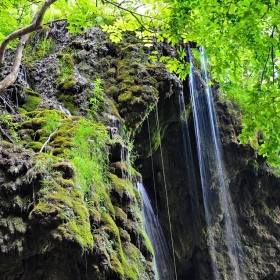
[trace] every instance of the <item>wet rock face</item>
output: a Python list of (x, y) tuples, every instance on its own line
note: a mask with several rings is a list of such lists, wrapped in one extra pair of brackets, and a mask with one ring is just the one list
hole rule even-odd
[(229, 186), (234, 204), (236, 208), (244, 255), (244, 266), (248, 279), (278, 279), (280, 276), (279, 266), (277, 264), (280, 256), (279, 243), (279, 209), (280, 205), (279, 200), (279, 178), (275, 177), (271, 168), (267, 166), (262, 157), (257, 156), (255, 151), (248, 145), (242, 145), (238, 144), (237, 137), (241, 129), (240, 121), (231, 113), (237, 109), (233, 103), (228, 105), (224, 102), (218, 101), (216, 104), (217, 113), (219, 117), (219, 123), (222, 142), (224, 153), (224, 157), (227, 175), (229, 179)]
[[(237, 136), (242, 131), (241, 123), (238, 117), (238, 109), (235, 104), (228, 104), (217, 97), (219, 89), (214, 87), (216, 112), (219, 125), (221, 141), (224, 157), (226, 176), (234, 205), (237, 213), (237, 219), (244, 253), (243, 264), (248, 279), (279, 279), (279, 269), (277, 265), (280, 254), (279, 245), (279, 212), (280, 206), (279, 179), (274, 176), (271, 170), (249, 145), (239, 145)], [(139, 142), (140, 151), (143, 157), (138, 160), (144, 183), (157, 207), (161, 224), (166, 237), (172, 251), (168, 211), (166, 201), (166, 192), (163, 175), (165, 171), (165, 176), (172, 229), (178, 276), (179, 279), (212, 279), (211, 263), (206, 241), (207, 236), (199, 174), (196, 170), (200, 208), (200, 216), (202, 223), (198, 231), (199, 239), (193, 225), (194, 218), (191, 213), (190, 193), (187, 184), (187, 172), (185, 163), (181, 124), (176, 117), (172, 119), (176, 114), (161, 114), (159, 109), (159, 118), (162, 149), (162, 154), (157, 143), (157, 130), (153, 114), (149, 115), (149, 123), (144, 123), (140, 132), (136, 139), (136, 146)], [(196, 169), (199, 170), (196, 152), (195, 137), (192, 116), (189, 120), (189, 127)], [(176, 104), (176, 99), (171, 97), (170, 102), (159, 101), (159, 106), (166, 113), (170, 108), (171, 104)], [(223, 226), (224, 215), (217, 215), (218, 225)], [(220, 244), (220, 250), (225, 251), (224, 245), (221, 239)], [(221, 272), (222, 279), (229, 277)], [(174, 112), (179, 109), (178, 103), (174, 108)], [(219, 236), (219, 227), (217, 227), (217, 239)], [(141, 147), (140, 143), (144, 143), (145, 148)], [(155, 167), (153, 175), (151, 166)], [(188, 91), (184, 95), (188, 97)], [(162, 165), (162, 160), (164, 164), (164, 171)], [(167, 126), (162, 129), (163, 124)], [(152, 158), (148, 156), (152, 154)]]
[[(183, 88), (177, 77), (161, 67), (150, 65), (147, 56), (148, 49), (140, 45), (127, 42), (117, 45), (110, 43), (106, 35), (95, 27), (87, 33), (74, 37), (70, 36), (63, 25), (57, 25), (49, 35), (55, 45), (51, 52), (20, 69), (20, 74), (17, 83), (0, 96), (1, 113), (15, 114), (8, 120), (1, 118), (0, 172), (0, 269), (3, 279), (123, 279), (137, 279), (133, 273), (140, 267), (139, 279), (154, 279), (151, 249), (142, 227), (141, 200), (138, 193), (127, 179), (129, 175), (128, 168), (121, 160), (127, 158), (128, 150), (121, 136), (124, 124), (134, 138), (134, 144), (139, 156), (136, 163), (143, 176), (143, 181), (152, 199), (170, 249), (174, 248), (178, 279), (212, 280), (201, 189), (193, 121), (190, 114), (189, 123), (193, 155), (196, 167), (195, 175), (198, 183), (199, 213), (192, 214), (192, 196), (187, 183), (189, 179), (185, 161), (182, 130), (179, 112), (178, 96)], [(239, 224), (244, 253), (244, 262), (248, 279), (279, 280), (279, 245), (280, 207), (279, 181), (249, 145), (239, 145), (237, 137), (241, 130), (241, 123), (232, 112), (238, 109), (233, 105), (229, 106), (215, 95), (216, 107), (227, 177)], [(107, 176), (112, 187), (111, 192), (102, 193), (103, 203), (110, 200), (111, 208), (101, 213), (97, 208), (98, 200), (86, 210), (88, 205), (74, 184), (75, 171), (70, 161), (61, 160), (54, 164), (55, 175), (51, 185), (42, 185), (43, 172), (34, 172), (34, 160), (49, 135), (42, 135), (42, 124), (36, 116), (44, 109), (59, 111), (72, 125), (78, 120), (70, 115), (90, 116), (106, 125), (112, 139), (106, 144), (110, 152)], [(84, 245), (90, 246), (94, 243), (94, 249), (82, 255), (79, 240), (68, 230), (68, 224), (84, 215), (83, 228), (88, 228), (89, 238)], [(64, 132), (53, 137), (48, 145), (60, 158), (64, 149), (72, 147), (71, 139), (65, 136), (69, 130), (68, 126)], [(173, 56), (175, 50), (161, 43), (157, 48), (160, 54)], [(17, 114), (17, 105), (27, 111), (32, 121), (28, 121)], [(129, 260), (136, 261), (133, 266), (123, 260), (114, 253), (121, 250)], [(190, 103), (187, 82), (184, 86), (185, 103)], [(13, 140), (13, 132), (18, 133), (21, 143)], [(51, 194), (59, 194), (65, 199), (55, 200)], [(14, 127), (12, 123), (25, 123), (19, 128)], [(220, 212), (217, 218), (222, 223), (224, 218)], [(75, 195), (75, 206), (69, 203)], [(169, 220), (171, 220), (172, 234), (171, 240)], [(5, 75), (7, 68), (3, 68), (1, 75)], [(47, 186), (52, 192), (43, 192)], [(140, 179), (139, 174), (134, 175), (134, 179)], [(101, 78), (101, 84), (96, 83)], [(194, 224), (200, 224), (195, 229)]]
[[(73, 37), (68, 34), (63, 24), (57, 24), (49, 34), (48, 39), (50, 47), (47, 51), (40, 49), (40, 43), (45, 35), (37, 32), (30, 44), (34, 51), (24, 58), (17, 84), (6, 90), (0, 97), (1, 108), (0, 171), (0, 271), (5, 279), (155, 279), (152, 248), (145, 232), (141, 210), (142, 206), (140, 194), (131, 184), (141, 180), (141, 175), (127, 166), (128, 148), (125, 141), (122, 137), (125, 133), (123, 126), (125, 124), (127, 132), (134, 135), (159, 98), (169, 98), (181, 85), (177, 77), (168, 73), (166, 69), (149, 65), (147, 57), (148, 49), (138, 44), (132, 44), (126, 41), (119, 45), (111, 44), (106, 35), (96, 28), (90, 29), (88, 33)], [(109, 134), (106, 148), (109, 152), (108, 173), (101, 175), (109, 179), (105, 182), (110, 186), (95, 192), (83, 194), (79, 185), (76, 181), (77, 171), (71, 158), (65, 158), (66, 153), (73, 147), (73, 132), (86, 117), (106, 125)], [(172, 108), (164, 113), (160, 108), (162, 114), (172, 115)], [(6, 67), (0, 75), (6, 75)]]

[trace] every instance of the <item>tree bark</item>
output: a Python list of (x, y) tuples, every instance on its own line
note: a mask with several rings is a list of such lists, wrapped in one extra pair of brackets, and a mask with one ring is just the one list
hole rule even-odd
[(16, 80), (18, 73), (19, 68), (21, 63), (22, 55), (25, 44), (29, 37), (29, 34), (34, 31), (42, 28), (41, 24), (44, 17), (46, 11), (53, 3), (58, 0), (46, 0), (38, 12), (37, 12), (29, 26), (20, 29), (13, 32), (4, 39), (0, 46), (0, 66), (3, 65), (4, 59), (5, 50), (9, 42), (17, 38), (21, 37), (17, 47), (13, 66), (11, 71), (0, 83), (0, 93), (9, 86)]

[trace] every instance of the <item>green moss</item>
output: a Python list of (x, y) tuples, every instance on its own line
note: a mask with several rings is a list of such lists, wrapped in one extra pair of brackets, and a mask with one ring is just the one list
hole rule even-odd
[(57, 183), (63, 187), (74, 188), (75, 186), (73, 179), (65, 179), (61, 177), (57, 178), (56, 179)]
[(145, 230), (141, 228), (140, 229), (139, 227), (137, 232), (140, 233), (143, 238), (143, 245), (151, 255), (154, 255), (154, 253), (152, 245), (150, 240)]
[(147, 68), (152, 68), (153, 69), (158, 68), (162, 68), (162, 66), (158, 66), (154, 64), (147, 63), (145, 64)]
[(123, 121), (123, 120), (119, 114), (119, 113), (113, 100), (109, 99), (105, 100), (107, 101), (109, 105), (109, 109), (108, 107), (110, 113), (115, 115), (116, 116), (122, 121)]
[(109, 214), (114, 217), (115, 215), (115, 210), (111, 200), (108, 194), (108, 190), (107, 192), (105, 187), (100, 190), (100, 195), (102, 198), (101, 204), (107, 209)]
[(75, 77), (73, 76), (71, 77), (66, 78), (68, 79), (63, 79), (63, 81), (60, 81), (60, 85), (59, 83), (60, 87), (64, 90), (67, 90), (73, 87), (73, 86), (75, 82)]
[(39, 93), (35, 91), (30, 88), (25, 87), (24, 90), (27, 95), (33, 96), (40, 97), (40, 94)]
[(27, 96), (26, 101), (26, 103), (22, 106), (25, 110), (29, 112), (35, 110), (42, 100), (42, 99), (36, 96), (30, 95), (32, 96)]
[(132, 98), (132, 93), (131, 91), (127, 91), (123, 93), (118, 96), (118, 102), (126, 102), (130, 99)]
[(60, 71), (60, 75), (58, 79), (58, 82), (61, 89), (66, 90), (71, 89), (75, 82), (74, 71), (74, 65), (73, 58), (71, 54), (67, 54), (61, 53), (57, 55), (59, 59), (58, 64)]
[(40, 142), (38, 142), (34, 141), (36, 142), (31, 142), (26, 145), (26, 148), (30, 148), (37, 152), (38, 151), (42, 148), (43, 144)]
[(112, 97), (118, 95), (119, 93), (119, 88), (115, 86), (111, 86), (105, 90), (105, 94)]
[(13, 144), (7, 141), (0, 141), (0, 145), (2, 148), (6, 148), (7, 149), (8, 148), (12, 148), (13, 146)]
[(106, 231), (110, 233), (110, 236), (114, 238), (114, 239), (118, 239), (119, 235), (118, 227), (116, 225), (114, 221), (111, 216), (107, 213), (106, 212), (102, 212), (101, 217), (101, 221), (104, 225), (104, 227), (103, 227)]
[[(71, 114), (77, 114), (77, 110), (75, 106), (75, 100), (73, 95), (62, 94), (58, 97), (58, 101), (62, 102), (66, 108), (70, 111)], [(67, 89), (65, 88), (63, 87), (63, 89)]]
[(127, 86), (131, 85), (131, 86), (135, 84), (134, 74), (134, 70), (132, 70), (132, 73), (128, 72), (128, 71), (121, 74), (117, 76), (117, 80), (118, 82), (122, 82), (126, 84)]
[[(137, 190), (139, 189), (133, 188), (135, 197), (137, 201), (138, 205), (138, 206), (141, 210), (142, 206), (142, 197), (139, 191)], [(139, 174), (138, 171), (137, 173)]]
[(125, 194), (131, 199), (129, 200), (135, 201), (135, 195), (132, 184), (131, 183), (128, 179), (122, 179), (117, 177), (116, 175), (109, 172), (107, 172), (106, 175), (111, 181), (112, 183), (112, 187), (120, 196), (121, 197)]
[(131, 241), (130, 236), (127, 231), (119, 227), (119, 231), (121, 240), (124, 242), (129, 242)]
[(74, 145), (73, 141), (72, 141), (68, 138), (60, 136), (56, 136), (58, 137), (55, 137), (53, 141), (51, 141), (51, 146), (55, 148), (67, 148), (65, 147), (69, 148), (73, 146)]
[(141, 253), (136, 246), (129, 242), (126, 242), (123, 248), (126, 259), (126, 263), (125, 267), (126, 277), (133, 279), (140, 279), (136, 276), (140, 276), (141, 274), (141, 272), (145, 272), (145, 268), (143, 262), (141, 258)]
[(141, 93), (142, 89), (142, 87), (138, 85), (133, 85), (135, 86), (130, 87), (130, 91), (135, 94), (136, 93)]
[(27, 111), (23, 108), (18, 107), (17, 109), (19, 113), (24, 115)]
[(131, 100), (131, 103), (132, 105), (137, 104), (146, 104), (146, 103), (141, 96), (139, 97), (135, 97), (134, 95)]
[[(39, 219), (44, 226), (47, 226), (51, 224), (57, 226), (52, 231), (54, 236), (58, 235), (66, 239), (79, 244), (83, 250), (91, 250), (93, 247), (93, 238), (91, 234), (91, 226), (89, 220), (89, 212), (84, 201), (82, 193), (80, 190), (74, 187), (74, 183), (72, 179), (64, 179), (61, 172), (57, 171), (58, 166), (62, 167), (62, 163), (61, 159), (53, 156), (49, 156), (51, 160), (46, 163), (43, 161), (38, 161), (38, 168), (40, 165), (39, 174), (45, 174), (45, 178), (42, 182), (42, 187), (38, 193), (39, 201), (29, 215), (29, 219)], [(70, 162), (63, 160), (64, 163), (69, 167)], [(38, 158), (45, 159), (44, 155), (39, 155)], [(51, 167), (41, 167), (48, 164)]]
[(124, 271), (123, 267), (121, 263), (118, 259), (117, 257), (113, 257), (112, 261), (111, 262), (111, 266), (112, 270), (116, 272), (121, 278), (121, 279), (125, 279), (123, 278), (124, 276)]
[(114, 68), (110, 68), (107, 72), (108, 75), (111, 76), (115, 76), (116, 72), (116, 68), (112, 67)]
[(61, 59), (61, 60), (65, 62), (66, 66), (67, 64), (68, 66), (73, 68), (74, 67), (74, 63), (72, 55), (68, 53), (58, 53), (57, 57)]
[(122, 210), (123, 209), (115, 206), (115, 210), (116, 218), (122, 221), (122, 222), (126, 222), (127, 220), (127, 214)]

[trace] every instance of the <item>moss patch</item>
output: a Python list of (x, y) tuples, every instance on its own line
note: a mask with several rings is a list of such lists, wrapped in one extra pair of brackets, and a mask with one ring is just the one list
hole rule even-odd
[(26, 103), (21, 106), (25, 109), (25, 110), (29, 112), (35, 110), (42, 100), (40, 97), (34, 96), (27, 96), (26, 101)]
[(131, 91), (127, 91), (123, 93), (118, 96), (118, 102), (126, 102), (132, 98), (132, 93)]

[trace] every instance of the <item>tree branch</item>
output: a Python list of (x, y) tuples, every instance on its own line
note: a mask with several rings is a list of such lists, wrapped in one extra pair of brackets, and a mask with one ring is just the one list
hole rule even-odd
[(17, 47), (14, 62), (11, 73), (6, 76), (0, 83), (0, 92), (9, 86), (16, 80), (19, 68), (21, 62), (22, 54), (25, 44), (29, 37), (29, 34), (34, 31), (42, 28), (41, 24), (45, 13), (48, 8), (58, 0), (46, 0), (39, 11), (34, 17), (30, 25), (26, 27), (20, 29), (13, 32), (4, 39), (0, 46), (0, 66), (3, 65), (4, 60), (4, 56), (5, 50), (9, 42), (17, 38), (21, 37)]
[(122, 2), (121, 4), (116, 3), (106, 0), (104, 2), (108, 3), (114, 6), (131, 14), (138, 22), (143, 28), (144, 29), (149, 32), (153, 32), (153, 30), (151, 30), (147, 29), (143, 23), (141, 22), (137, 16), (151, 18), (149, 19), (154, 19), (153, 17), (146, 15), (142, 15), (136, 12), (134, 12), (121, 6)]
[(4, 53), (7, 46), (9, 42), (24, 35), (28, 34), (36, 30), (41, 29), (41, 26), (44, 15), (49, 6), (58, 0), (46, 0), (39, 11), (38, 12), (34, 17), (31, 23), (26, 27), (20, 29), (13, 32), (4, 39), (0, 46), (0, 65), (3, 64), (4, 58)]
[(52, 136), (57, 132), (58, 128), (54, 131), (54, 132), (50, 134), (48, 138), (45, 142), (41, 148), (39, 152), (39, 154), (42, 152), (47, 145), (51, 139)]
[(0, 132), (2, 133), (2, 137), (3, 136), (9, 141), (12, 143), (14, 143), (13, 139), (0, 127)]

